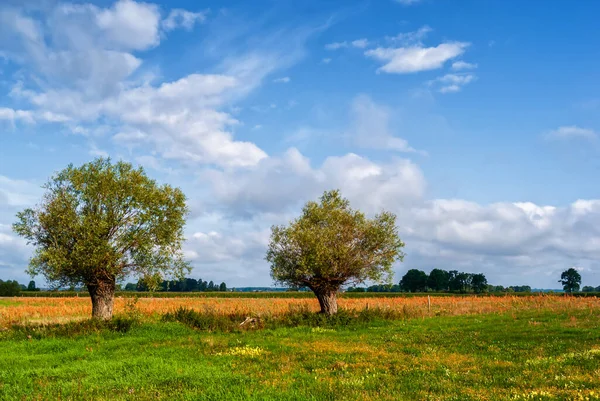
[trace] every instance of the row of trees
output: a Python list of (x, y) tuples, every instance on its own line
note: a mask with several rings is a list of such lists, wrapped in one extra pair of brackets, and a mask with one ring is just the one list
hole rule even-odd
[(27, 286), (20, 284), (16, 281), (10, 281), (12, 280), (4, 281), (0, 280), (0, 296), (15, 296), (19, 295), (21, 291), (40, 291), (40, 289), (36, 287), (35, 281), (31, 280)]
[(163, 280), (160, 284), (158, 288), (151, 288), (146, 280), (140, 279), (137, 284), (131, 283), (127, 283), (124, 288), (125, 291), (146, 291), (155, 290), (169, 292), (194, 292), (198, 291), (203, 292), (226, 292), (228, 289), (226, 283), (215, 284), (212, 280), (208, 282), (201, 279), (186, 278), (182, 280)]
[(456, 270), (447, 271), (440, 269), (434, 269), (428, 274), (423, 271), (416, 269), (410, 269), (402, 278), (400, 282), (400, 288), (405, 291), (410, 292), (439, 291), (437, 292), (445, 291), (465, 293), (469, 292), (482, 293), (488, 291), (488, 283), (485, 275), (481, 273), (475, 274), (460, 272)]
[[(351, 287), (347, 289), (347, 292), (380, 292), (385, 293), (392, 292), (405, 292), (410, 290), (403, 289), (401, 285), (397, 284), (391, 285), (385, 284), (383, 285), (374, 285), (367, 287)], [(487, 285), (487, 292), (494, 292), (498, 293), (502, 292), (506, 293), (521, 292), (531, 292), (532, 290), (530, 286), (512, 286), (506, 287), (499, 285)], [(431, 291), (446, 292), (450, 291), (449, 289), (440, 291), (433, 289), (428, 286), (426, 291)], [(584, 289), (590, 288), (592, 289), (588, 291), (594, 291), (594, 287), (584, 287)], [(428, 280), (429, 282), (429, 275)]]

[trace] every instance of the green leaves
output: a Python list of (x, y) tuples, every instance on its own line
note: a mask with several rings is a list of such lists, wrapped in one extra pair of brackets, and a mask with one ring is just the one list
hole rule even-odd
[(398, 235), (395, 215), (384, 211), (373, 219), (369, 219), (359, 211), (351, 209), (349, 202), (337, 190), (324, 193), (319, 202), (308, 202), (305, 206), (301, 217), (291, 222), (289, 226), (272, 226), (271, 240), (265, 259), (271, 263), (271, 275), (276, 281), (293, 286), (306, 286), (313, 289), (328, 289), (337, 290), (342, 284), (359, 283), (369, 280), (389, 282), (393, 273), (392, 268), (393, 262), (404, 258), (401, 249), (404, 245)]
[(31, 259), (29, 273), (42, 274), (50, 281), (59, 285), (92, 283), (101, 280), (111, 281), (131, 274), (146, 276), (170, 273), (181, 277), (190, 269), (182, 256), (183, 229), (187, 212), (185, 195), (178, 189), (165, 185), (161, 186), (146, 176), (142, 168), (136, 169), (126, 162), (111, 163), (110, 159), (99, 158), (80, 167), (69, 166), (54, 176), (44, 187), (46, 191), (41, 203), (36, 209), (27, 209), (17, 215), (17, 222), (13, 225), (14, 231), (25, 238), (36, 247), (35, 256)]

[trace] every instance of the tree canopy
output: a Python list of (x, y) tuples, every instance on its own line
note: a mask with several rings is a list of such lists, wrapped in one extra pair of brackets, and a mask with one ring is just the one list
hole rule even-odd
[(448, 289), (449, 281), (450, 276), (448, 272), (441, 269), (435, 268), (431, 270), (428, 278), (427, 285), (431, 290), (438, 291), (443, 291)]
[(0, 296), (3, 296), (10, 297), (19, 295), (22, 289), (20, 285), (17, 281), (10, 281), (12, 280), (4, 281), (0, 280)]
[(341, 196), (338, 190), (323, 193), (319, 202), (307, 202), (302, 211), (302, 215), (287, 226), (273, 226), (269, 245), (265, 259), (271, 263), (271, 276), (276, 282), (295, 287), (308, 287), (314, 292), (318, 299), (323, 313), (332, 314), (337, 312), (336, 294), (341, 286), (349, 284), (354, 285), (368, 280), (390, 282), (393, 275), (392, 266), (396, 260), (402, 260), (403, 254), (401, 250), (404, 246), (398, 234), (395, 214), (383, 211), (370, 220), (361, 212), (350, 207), (349, 201)]
[(571, 293), (571, 292), (578, 291), (580, 287), (581, 281), (582, 281), (580, 273), (574, 268), (570, 268), (567, 270), (562, 272), (561, 277), (559, 281), (563, 286), (564, 291)]
[(90, 293), (93, 306), (93, 317), (111, 318), (116, 280), (132, 275), (136, 276), (153, 277), (169, 274), (182, 277), (189, 269), (181, 250), (185, 217), (187, 211), (185, 195), (178, 189), (165, 184), (161, 186), (147, 176), (142, 168), (134, 168), (131, 164), (123, 162), (111, 163), (110, 159), (100, 158), (79, 167), (69, 166), (55, 175), (44, 187), (45, 191), (41, 204), (32, 209), (27, 209), (17, 215), (18, 220), (13, 226), (15, 232), (24, 237), (37, 248), (30, 262), (29, 273), (33, 275), (43, 274), (49, 282), (59, 286), (85, 285)]
[(428, 275), (423, 271), (416, 269), (410, 269), (402, 278), (400, 282), (400, 286), (404, 291), (413, 292), (421, 292), (426, 291), (427, 287), (428, 279)]

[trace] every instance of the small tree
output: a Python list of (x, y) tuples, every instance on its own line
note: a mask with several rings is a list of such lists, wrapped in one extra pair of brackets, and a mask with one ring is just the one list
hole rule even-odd
[(324, 192), (319, 202), (309, 202), (304, 206), (301, 217), (293, 221), (287, 226), (273, 226), (270, 242), (265, 259), (271, 263), (271, 276), (277, 282), (287, 286), (298, 287), (307, 287), (314, 292), (319, 302), (322, 313), (329, 315), (337, 313), (337, 293), (342, 286), (363, 283), (368, 280), (389, 282), (393, 274), (392, 267), (394, 261), (403, 259), (401, 248), (405, 245), (399, 238), (396, 226), (396, 216), (388, 212), (382, 212), (373, 219), (366, 218), (364, 214), (351, 208), (348, 200), (341, 197), (339, 190)]
[(563, 286), (564, 291), (570, 293), (574, 291), (578, 291), (580, 287), (581, 281), (581, 275), (577, 270), (573, 268), (569, 268), (568, 270), (562, 272), (561, 277), (559, 281)]
[(29, 274), (43, 274), (49, 282), (62, 286), (84, 284), (90, 293), (92, 304), (92, 317), (106, 319), (112, 318), (115, 287), (117, 280), (133, 275), (151, 278), (145, 283), (153, 291), (157, 277), (170, 273), (181, 277), (189, 268), (182, 258), (182, 250), (184, 218), (187, 212), (184, 193), (168, 185), (159, 186), (147, 176), (142, 168), (134, 169), (130, 164), (122, 162), (112, 164), (110, 159), (99, 158), (80, 167), (70, 166), (53, 177), (44, 187), (46, 191), (42, 203), (34, 209), (28, 209), (18, 214), (18, 222), (14, 224), (14, 230), (37, 248), (30, 262)]
[(414, 292), (425, 291), (427, 287), (428, 278), (427, 274), (423, 271), (416, 269), (410, 269), (402, 278), (400, 282), (400, 287), (405, 291)]
[(36, 287), (36, 285), (35, 281), (31, 280), (28, 285), (27, 287), (27, 291), (36, 291), (40, 290)]

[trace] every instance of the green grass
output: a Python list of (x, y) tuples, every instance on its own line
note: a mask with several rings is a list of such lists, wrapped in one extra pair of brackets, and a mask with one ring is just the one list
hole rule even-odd
[(0, 299), (0, 307), (7, 306), (5, 307), (11, 306), (15, 306), (21, 304), (21, 302), (20, 301), (16, 301), (12, 299)]
[(401, 320), (351, 321), (325, 327), (302, 326), (232, 332), (210, 332), (197, 330), (177, 322), (144, 322), (125, 333), (96, 327), (78, 334), (62, 330), (48, 330), (33, 336), (26, 329), (0, 333), (0, 400), (245, 400), (249, 399), (268, 400), (500, 400), (517, 399), (540, 400), (560, 399), (571, 400), (600, 399), (600, 316), (597, 310), (569, 312), (543, 311)]

